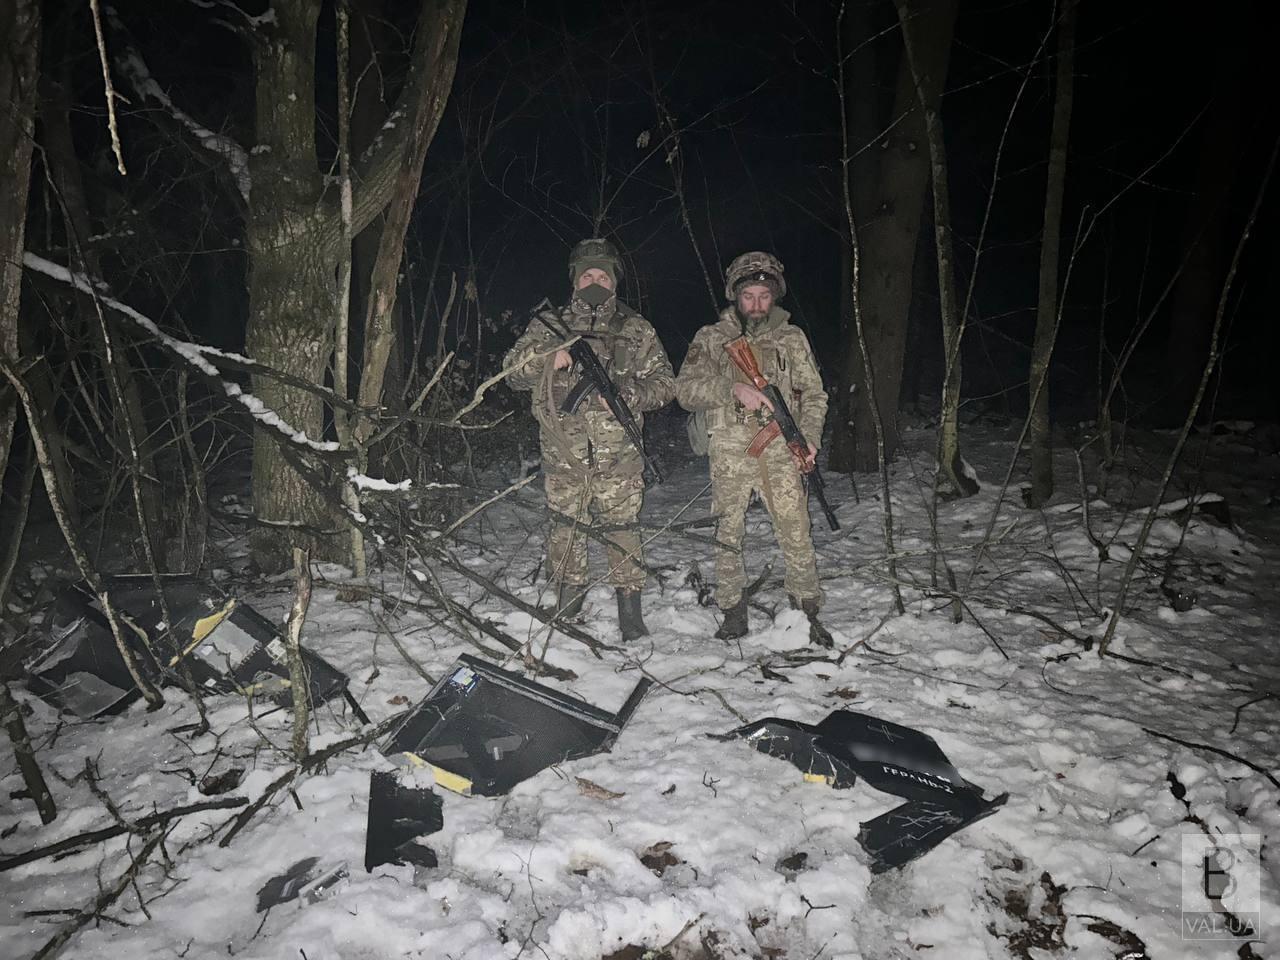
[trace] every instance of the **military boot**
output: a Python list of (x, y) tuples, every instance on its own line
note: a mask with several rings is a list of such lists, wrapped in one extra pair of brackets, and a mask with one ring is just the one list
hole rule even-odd
[(818, 601), (814, 599), (797, 600), (794, 596), (789, 596), (792, 609), (798, 609), (803, 611), (809, 620), (809, 639), (810, 643), (829, 649), (834, 646), (833, 637), (818, 619)]
[(724, 611), (724, 620), (714, 636), (718, 639), (725, 640), (738, 639), (748, 633), (748, 614), (746, 597)]
[(616, 588), (616, 597), (622, 642), (631, 642), (649, 634), (642, 617), (641, 604), (641, 591), (632, 589)]
[(557, 598), (552, 612), (561, 620), (571, 621), (581, 616), (587, 589), (585, 585), (579, 584), (560, 583), (557, 589)]

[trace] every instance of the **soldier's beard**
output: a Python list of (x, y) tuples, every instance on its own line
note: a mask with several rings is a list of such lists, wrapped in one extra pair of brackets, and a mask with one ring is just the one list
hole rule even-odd
[(768, 311), (757, 311), (745, 312), (735, 304), (734, 311), (739, 323), (740, 327), (744, 334), (748, 333), (756, 329), (764, 322), (768, 315)]

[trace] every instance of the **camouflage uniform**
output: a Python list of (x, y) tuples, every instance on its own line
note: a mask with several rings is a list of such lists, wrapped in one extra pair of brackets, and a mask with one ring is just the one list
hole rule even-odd
[[(562, 341), (535, 318), (507, 355), (503, 367), (515, 367), (508, 380), (513, 388), (532, 391), (532, 412), (539, 423), (545, 491), (549, 508), (554, 512), (547, 545), (547, 575), (556, 584), (581, 587), (588, 582), (587, 538), (573, 524), (597, 522), (612, 545), (607, 551), (610, 583), (624, 590), (640, 590), (645, 582), (640, 534), (635, 527), (644, 491), (642, 460), (618, 421), (593, 392), (575, 414), (560, 413), (560, 404), (579, 377), (575, 369), (552, 370), (553, 354)], [(616, 299), (595, 311), (574, 297), (569, 305), (551, 313), (573, 333), (582, 333), (600, 358), (642, 426), (642, 412), (662, 408), (673, 396), (673, 371), (664, 349), (649, 321)]]
[(746, 582), (742, 551), (745, 515), (753, 491), (759, 492), (771, 516), (785, 562), (785, 588), (794, 599), (817, 607), (821, 600), (805, 488), (786, 444), (777, 437), (757, 459), (746, 452), (753, 437), (772, 418), (767, 408), (749, 412), (732, 396), (734, 382), (750, 382), (733, 364), (723, 345), (746, 333), (764, 376), (781, 390), (806, 440), (819, 447), (828, 400), (806, 335), (788, 322), (789, 312), (775, 305), (757, 325), (744, 331), (744, 324), (732, 305), (721, 312), (718, 322), (702, 328), (694, 338), (676, 381), (676, 399), (688, 411), (706, 411), (714, 511), (718, 519), (717, 539), (724, 545), (717, 550), (717, 604), (726, 611), (740, 602)]

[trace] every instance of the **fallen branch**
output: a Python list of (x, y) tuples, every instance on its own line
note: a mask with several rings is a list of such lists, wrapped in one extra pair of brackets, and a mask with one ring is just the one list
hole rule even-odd
[(1239, 706), (1235, 709), (1233, 725), (1228, 733), (1234, 734), (1239, 724), (1243, 710), (1252, 705), (1266, 700), (1276, 698), (1276, 693), (1268, 693), (1249, 700)]
[(43, 824), (50, 824), (57, 816), (56, 804), (41, 771), (20, 709), (10, 692), (7, 682), (0, 680), (0, 725), (6, 729), (13, 748), (15, 758), (27, 791), (36, 806)]
[(120, 875), (113, 887), (101, 891), (89, 907), (81, 911), (33, 956), (31, 960), (46, 960), (54, 955), (86, 924), (98, 917), (135, 883), (147, 860), (164, 838), (166, 831), (158, 830), (148, 838), (142, 849), (132, 860), (129, 867)]
[[(112, 826), (79, 834), (23, 853), (0, 859), (0, 873), (32, 862), (96, 843), (130, 832), (130, 827), (117, 824)], [(249, 802), (245, 797), (225, 797), (149, 814), (138, 818), (133, 823), (133, 829), (141, 831), (190, 814), (211, 810), (241, 807)]]
[(246, 807), (230, 821), (231, 829), (219, 842), (219, 847), (225, 848), (252, 818), (273, 799), (274, 795), (301, 774), (314, 771), (334, 756), (354, 747), (366, 745), (384, 735), (405, 718), (409, 711), (402, 711), (384, 720), (374, 728), (359, 735), (340, 742), (308, 756), (304, 761), (292, 767), (270, 784), (258, 799)]
[(1187, 741), (1143, 726), (1143, 731), (1152, 736), (1172, 742), (1191, 749), (1206, 751), (1227, 758), (1243, 765), (1266, 777), (1276, 788), (1280, 790), (1280, 781), (1268, 770), (1261, 766), (1223, 749), (1210, 745)]

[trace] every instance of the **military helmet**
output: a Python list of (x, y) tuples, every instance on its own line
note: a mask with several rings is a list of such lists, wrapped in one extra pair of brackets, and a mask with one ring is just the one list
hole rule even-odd
[(570, 284), (574, 285), (579, 277), (585, 270), (595, 268), (601, 269), (608, 273), (616, 287), (623, 274), (618, 251), (610, 241), (600, 238), (589, 238), (581, 241), (574, 246), (570, 252), (568, 263)]
[(753, 283), (764, 283), (774, 289), (775, 297), (780, 298), (785, 295), (787, 290), (782, 263), (772, 254), (762, 251), (751, 251), (736, 257), (729, 265), (726, 271), (725, 295), (727, 300), (734, 301), (740, 287)]

